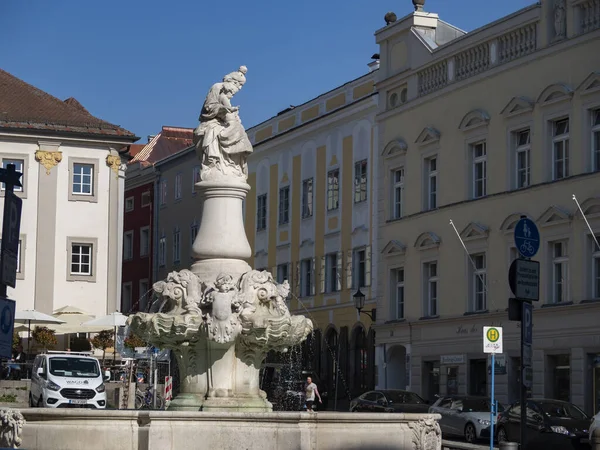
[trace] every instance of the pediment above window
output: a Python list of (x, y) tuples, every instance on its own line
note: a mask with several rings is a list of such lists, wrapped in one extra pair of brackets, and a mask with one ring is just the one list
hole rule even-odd
[(489, 229), (485, 226), (481, 224), (474, 222), (470, 222), (460, 234), (461, 238), (465, 241), (473, 240), (478, 239), (485, 239), (488, 237), (488, 233)]
[(406, 246), (401, 242), (397, 240), (390, 240), (386, 245), (380, 253), (385, 256), (389, 256), (404, 255), (406, 251)]
[(501, 112), (501, 115), (505, 117), (510, 117), (518, 115), (525, 113), (529, 113), (533, 111), (534, 107), (534, 101), (526, 97), (513, 97), (510, 101), (504, 108)]
[(313, 245), (314, 243), (315, 242), (311, 239), (306, 239), (301, 242), (300, 248)]
[(432, 127), (425, 127), (419, 135), (415, 142), (417, 144), (420, 146), (428, 145), (439, 141), (441, 136), (440, 132), (436, 129)]
[(590, 94), (591, 93), (600, 91), (600, 72), (593, 72), (577, 87), (577, 91), (582, 95)]
[(262, 256), (268, 256), (268, 253), (263, 249), (259, 249), (261, 250), (257, 250), (254, 255), (255, 258), (258, 258)]
[(569, 222), (571, 219), (571, 214), (563, 209), (556, 206), (551, 206), (540, 216), (536, 222), (539, 225), (543, 227), (547, 226), (564, 224)]
[(592, 217), (600, 217), (600, 197), (593, 197), (586, 200), (580, 205), (582, 210), (587, 218)]
[(441, 241), (439, 237), (435, 234), (431, 232), (423, 232), (417, 239), (415, 243), (415, 247), (421, 250), (432, 248), (438, 248)]
[(520, 219), (524, 216), (529, 217), (525, 214), (521, 213), (516, 213), (509, 215), (502, 223), (499, 230), (509, 233), (509, 232), (513, 232), (516, 225)]
[(383, 148), (382, 156), (387, 157), (401, 156), (406, 154), (408, 147), (406, 143), (403, 139), (399, 138), (391, 141)]
[(367, 226), (363, 224), (364, 225), (360, 225), (354, 228), (351, 234), (353, 236), (354, 236), (362, 232), (368, 232), (368, 230)]
[(288, 172), (284, 173), (281, 179), (280, 184), (285, 185), (285, 184), (289, 184), (289, 178), (287, 173)]
[(561, 83), (557, 83), (549, 86), (544, 89), (537, 99), (537, 103), (544, 105), (546, 105), (564, 101), (570, 101), (573, 96), (574, 92), (570, 87), (565, 84)]
[(464, 131), (488, 125), (490, 118), (489, 114), (483, 110), (477, 109), (469, 112), (464, 116), (459, 125), (459, 129)]

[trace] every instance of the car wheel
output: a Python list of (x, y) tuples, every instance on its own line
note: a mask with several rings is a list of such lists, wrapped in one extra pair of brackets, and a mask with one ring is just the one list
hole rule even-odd
[(476, 430), (473, 424), (469, 423), (465, 426), (464, 435), (465, 440), (469, 443), (474, 443), (476, 439)]
[(508, 437), (506, 431), (504, 427), (499, 427), (498, 430), (497, 435), (497, 439), (499, 443), (502, 442), (508, 442)]
[(40, 396), (37, 403), (37, 407), (39, 408), (43, 408), (43, 398), (40, 394)]

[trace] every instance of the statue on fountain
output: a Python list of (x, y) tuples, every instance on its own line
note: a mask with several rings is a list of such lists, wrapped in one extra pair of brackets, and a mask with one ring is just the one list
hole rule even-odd
[(127, 320), (135, 333), (156, 347), (171, 349), (176, 358), (180, 376), (180, 392), (168, 408), (176, 410), (246, 411), (271, 411), (272, 407), (259, 385), (259, 370), (268, 352), (272, 350), (284, 352), (305, 340), (313, 328), (312, 322), (303, 316), (291, 316), (286, 303), (290, 290), (287, 280), (282, 284), (276, 283), (270, 272), (253, 270), (245, 261), (251, 254), (243, 224), (242, 201), (251, 188), (247, 183), (247, 158), (252, 152), (252, 146), (241, 123), (237, 107), (231, 106), (230, 99), (245, 83), (246, 66), (241, 66), (239, 70), (226, 75), (221, 82), (214, 84), (207, 95), (194, 136), (197, 153), (202, 163), (201, 180), (196, 185), (203, 203), (201, 224), (192, 250), (196, 261), (191, 268), (169, 273), (166, 279), (155, 283), (153, 287), (156, 297), (149, 313), (137, 313)]

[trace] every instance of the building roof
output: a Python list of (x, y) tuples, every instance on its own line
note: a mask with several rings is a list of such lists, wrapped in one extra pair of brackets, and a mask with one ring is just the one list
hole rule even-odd
[(32, 130), (49, 133), (87, 135), (99, 137), (111, 137), (133, 142), (139, 138), (129, 131), (123, 128), (100, 119), (90, 114), (73, 96), (63, 101), (29, 84), (5, 71), (0, 68), (0, 130)]
[(187, 128), (175, 127), (167, 126), (163, 126), (161, 132), (154, 137), (140, 150), (135, 154), (130, 153), (132, 157), (129, 164), (139, 162), (154, 163), (193, 145), (193, 128)]

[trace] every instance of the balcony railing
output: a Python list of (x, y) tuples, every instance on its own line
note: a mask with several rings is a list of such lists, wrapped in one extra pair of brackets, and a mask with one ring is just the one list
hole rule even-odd
[(581, 32), (586, 33), (600, 28), (600, 0), (589, 0), (582, 2), (578, 5), (581, 21)]

